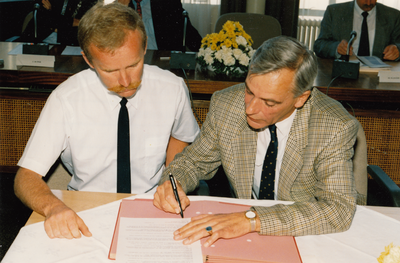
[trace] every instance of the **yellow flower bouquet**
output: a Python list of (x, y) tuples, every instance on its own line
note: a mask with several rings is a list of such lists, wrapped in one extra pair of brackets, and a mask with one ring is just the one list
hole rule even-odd
[(250, 60), (255, 50), (251, 47), (253, 42), (251, 38), (244, 30), (241, 24), (238, 22), (227, 21), (223, 26), (222, 30), (218, 33), (207, 34), (202, 40), (202, 44), (197, 56), (197, 61), (201, 71), (206, 72), (212, 72), (219, 76), (224, 75), (233, 78), (241, 78), (246, 77)]
[(381, 253), (381, 254), (377, 259), (379, 263), (399, 263), (400, 261), (400, 246), (393, 246), (393, 243), (391, 243), (391, 244), (385, 247), (385, 251)]

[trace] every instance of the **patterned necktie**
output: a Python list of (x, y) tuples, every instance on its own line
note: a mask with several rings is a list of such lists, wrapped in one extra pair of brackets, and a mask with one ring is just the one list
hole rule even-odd
[(117, 193), (131, 193), (130, 158), (130, 143), (129, 120), (129, 116), (128, 111), (126, 105), (128, 99), (124, 98), (120, 101), (121, 106), (118, 121), (118, 128), (117, 151)]
[(358, 56), (368, 56), (370, 55), (369, 38), (367, 20), (368, 12), (363, 12), (362, 15), (364, 17), (363, 19), (361, 31), (360, 41), (359, 45)]
[(142, 12), (140, 2), (143, 0), (135, 0), (136, 4), (137, 5), (136, 10), (140, 17), (142, 18)]
[(265, 157), (261, 176), (261, 180), (259, 194), (259, 199), (274, 199), (274, 190), (275, 178), (276, 164), (278, 148), (278, 143), (275, 124), (268, 127), (271, 135), (271, 140), (266, 153)]

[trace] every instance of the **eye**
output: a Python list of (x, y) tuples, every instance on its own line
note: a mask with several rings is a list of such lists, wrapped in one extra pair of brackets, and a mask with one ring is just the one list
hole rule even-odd
[(276, 105), (276, 103), (269, 101), (264, 101), (264, 104), (268, 107), (272, 107)]

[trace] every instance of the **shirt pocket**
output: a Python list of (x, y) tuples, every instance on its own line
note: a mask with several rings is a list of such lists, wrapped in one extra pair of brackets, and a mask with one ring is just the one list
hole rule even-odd
[(164, 164), (166, 159), (166, 151), (169, 139), (169, 136), (158, 136), (156, 137), (146, 138), (145, 143), (145, 172), (151, 177), (155, 175)]

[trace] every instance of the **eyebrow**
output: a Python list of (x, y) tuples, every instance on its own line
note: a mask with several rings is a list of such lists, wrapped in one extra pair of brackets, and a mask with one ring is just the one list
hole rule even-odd
[[(106, 72), (110, 72), (117, 71), (120, 69), (105, 69), (100, 67), (101, 70)], [(138, 61), (131, 64), (126, 67), (126, 68), (133, 67), (139, 64), (140, 60), (140, 58)]]
[[(261, 98), (260, 99), (266, 102), (271, 102), (277, 104), (281, 104), (282, 102), (271, 99)], [(247, 92), (254, 95), (254, 93), (252, 92), (247, 84), (246, 80), (244, 83), (246, 88)]]

